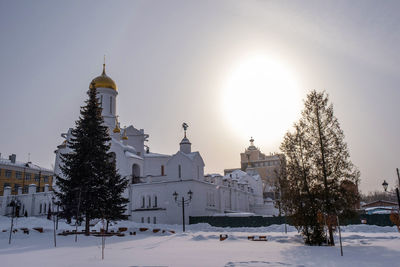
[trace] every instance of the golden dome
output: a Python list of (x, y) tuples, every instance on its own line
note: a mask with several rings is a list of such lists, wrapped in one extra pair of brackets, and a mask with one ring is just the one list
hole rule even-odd
[(115, 133), (120, 133), (120, 128), (117, 126), (116, 126), (113, 131)]
[(105, 70), (105, 64), (103, 64), (103, 71), (101, 75), (97, 77), (92, 80), (91, 85), (94, 84), (94, 87), (97, 88), (108, 88), (112, 89), (117, 90), (117, 86), (115, 82), (108, 76), (106, 75)]
[(122, 140), (128, 140), (128, 138), (126, 134), (126, 129), (125, 127), (124, 132), (122, 138)]

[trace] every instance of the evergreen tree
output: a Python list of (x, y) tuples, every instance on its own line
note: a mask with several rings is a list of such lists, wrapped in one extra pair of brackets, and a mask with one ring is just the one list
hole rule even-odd
[(113, 156), (109, 162), (110, 167), (106, 170), (109, 172), (104, 175), (107, 177), (105, 185), (105, 191), (103, 195), (102, 202), (102, 218), (106, 220), (106, 231), (108, 231), (109, 222), (113, 221), (127, 219), (127, 215), (123, 214), (126, 210), (126, 204), (129, 200), (121, 195), (126, 188), (128, 184), (129, 180), (120, 176), (116, 170), (116, 162)]
[[(359, 176), (359, 172), (351, 162), (344, 136), (337, 119), (333, 113), (333, 105), (329, 103), (328, 96), (323, 92), (318, 92), (314, 90), (307, 97), (301, 119), (295, 126), (295, 131), (286, 135), (281, 147), (287, 159), (287, 181), (281, 183), (282, 192), (286, 194), (283, 198), (284, 205), (289, 213), (302, 217), (299, 221), (306, 227), (312, 226), (313, 230), (311, 243), (318, 244), (325, 238), (320, 228), (324, 221), (329, 221), (337, 215), (344, 217), (351, 215), (358, 200), (359, 200), (357, 187)], [(333, 231), (333, 223), (327, 223), (329, 232), (329, 244), (334, 246)], [(305, 206), (303, 211), (300, 206)], [(309, 201), (303, 199), (307, 197)]]
[[(122, 187), (121, 182), (123, 184), (115, 169), (115, 163), (112, 163), (112, 154), (108, 152), (110, 148), (110, 138), (102, 117), (100, 105), (96, 96), (97, 91), (93, 84), (92, 84), (88, 93), (89, 99), (85, 101), (86, 105), (81, 108), (80, 117), (71, 133), (72, 137), (68, 142), (68, 147), (73, 151), (61, 155), (63, 177), (57, 177), (57, 184), (60, 190), (56, 193), (61, 202), (62, 210), (62, 216), (70, 220), (73, 216), (78, 221), (82, 220), (83, 215), (85, 219), (85, 232), (89, 235), (89, 224), (91, 219), (98, 218), (102, 218), (109, 213), (111, 209), (105, 208), (106, 203), (104, 195), (112, 195), (109, 191), (111, 190), (110, 181), (114, 181)], [(109, 198), (106, 201), (114, 201)], [(120, 189), (118, 192), (124, 191)]]

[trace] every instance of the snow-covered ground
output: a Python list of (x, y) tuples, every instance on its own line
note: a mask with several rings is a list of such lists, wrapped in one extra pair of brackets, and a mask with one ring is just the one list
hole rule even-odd
[[(126, 226), (131, 231), (136, 231), (137, 235), (127, 235), (123, 237), (106, 237), (105, 259), (101, 261), (101, 237), (78, 235), (78, 243), (74, 243), (74, 236), (57, 236), (57, 248), (53, 242), (53, 222), (40, 218), (17, 218), (15, 228), (27, 227), (31, 229), (38, 226), (44, 228), (44, 233), (39, 233), (31, 230), (28, 236), (20, 231), (12, 235), (12, 244), (8, 244), (10, 218), (0, 216), (0, 266), (54, 266), (58, 267), (65, 266), (184, 266), (247, 266), (251, 267), (270, 266), (400, 266), (400, 235), (395, 227), (383, 227), (363, 225), (357, 225), (342, 227), (344, 256), (340, 257), (340, 247), (315, 247), (305, 246), (297, 232), (293, 227), (288, 227), (288, 233), (284, 234), (284, 225), (255, 228), (222, 228), (212, 227), (206, 224), (188, 225), (187, 230), (184, 234), (179, 225), (149, 225), (130, 222), (121, 222), (114, 227)], [(267, 235), (268, 242), (257, 242), (248, 240), (248, 236), (258, 236)], [(60, 221), (59, 231), (75, 228)], [(167, 232), (152, 233), (153, 228), (177, 231), (174, 234)], [(229, 238), (224, 241), (219, 241), (219, 234), (227, 234)], [(143, 232), (137, 231), (139, 227), (149, 227), (149, 231)], [(1, 231), (7, 228), (7, 232)]]

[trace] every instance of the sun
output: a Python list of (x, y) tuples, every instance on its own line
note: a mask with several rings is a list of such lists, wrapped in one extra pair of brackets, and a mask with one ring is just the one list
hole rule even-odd
[(264, 144), (279, 144), (285, 133), (299, 116), (301, 104), (301, 97), (298, 82), (294, 72), (280, 60), (271, 56), (261, 55), (257, 55), (248, 57), (240, 62), (229, 74), (223, 87), (221, 98), (224, 116), (232, 129), (236, 133), (242, 138), (248, 138), (253, 135), (260, 142)]

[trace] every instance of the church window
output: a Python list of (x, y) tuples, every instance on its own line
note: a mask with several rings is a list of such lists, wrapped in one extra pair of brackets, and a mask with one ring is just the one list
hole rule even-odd
[(151, 208), (151, 196), (148, 196), (148, 208)]
[(178, 175), (180, 179), (181, 177), (181, 165), (178, 165)]
[(156, 224), (156, 217), (153, 217), (153, 224)]
[(147, 217), (147, 223), (150, 223), (150, 217)]
[(110, 112), (112, 115), (112, 96), (110, 96)]
[(157, 207), (158, 203), (157, 205), (157, 196), (154, 196), (154, 206), (152, 207)]
[(144, 208), (145, 208), (145, 198), (143, 195), (142, 199), (142, 203), (141, 207)]
[(141, 223), (144, 223), (144, 217), (141, 217)]
[(46, 213), (47, 209), (46, 208), (46, 204), (45, 202), (44, 207), (43, 213)]
[(40, 213), (42, 213), (42, 204), (40, 204), (39, 214)]
[(164, 170), (164, 165), (161, 165), (161, 176), (164, 176), (165, 175)]

